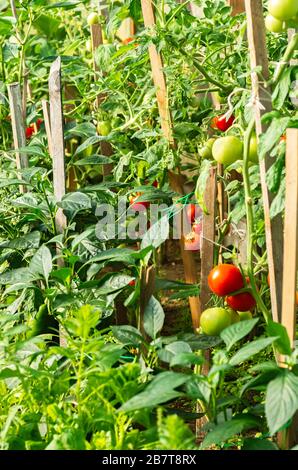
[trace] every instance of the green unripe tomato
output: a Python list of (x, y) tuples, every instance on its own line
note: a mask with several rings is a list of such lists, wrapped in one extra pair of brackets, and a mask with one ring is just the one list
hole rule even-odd
[(230, 316), (231, 320), (231, 324), (237, 323), (240, 322), (240, 318), (239, 313), (232, 309), (227, 309), (228, 312)]
[(228, 309), (216, 307), (214, 308), (210, 308), (204, 311), (201, 316), (200, 321), (200, 325), (204, 334), (212, 336), (217, 336), (226, 328), (232, 324), (231, 314), (229, 313)]
[(95, 12), (93, 12), (89, 14), (87, 18), (87, 24), (90, 26), (94, 25), (99, 23), (99, 17), (97, 13)]
[(200, 108), (202, 100), (201, 99), (199, 96), (194, 95), (194, 97), (193, 95), (190, 101), (191, 106), (194, 108)]
[(253, 163), (258, 164), (259, 159), (258, 158), (258, 145), (257, 136), (254, 134), (253, 134), (250, 141), (249, 156), (249, 160)]
[(111, 125), (110, 121), (99, 121), (97, 125), (97, 130), (98, 134), (102, 136), (106, 136), (110, 134), (111, 130)]
[(265, 25), (267, 30), (274, 33), (280, 33), (286, 30), (286, 23), (282, 20), (280, 20), (270, 15), (266, 15), (268, 16), (265, 19)]
[(243, 159), (243, 145), (241, 141), (237, 137), (233, 136), (225, 136), (227, 137), (218, 138), (214, 143), (212, 149), (212, 154), (214, 159), (219, 163), (225, 165), (229, 165), (239, 160)]
[(205, 159), (211, 159), (212, 157), (212, 148), (214, 143), (216, 139), (214, 138), (210, 138), (205, 144), (200, 151), (200, 156)]
[(238, 317), (239, 315), (240, 321), (242, 321), (251, 320), (253, 317), (251, 312), (250, 311), (247, 311), (243, 312), (238, 312)]
[(288, 20), (296, 16), (298, 12), (298, 0), (269, 0), (268, 9), (268, 10), (270, 14), (271, 15), (277, 19), (282, 20)]

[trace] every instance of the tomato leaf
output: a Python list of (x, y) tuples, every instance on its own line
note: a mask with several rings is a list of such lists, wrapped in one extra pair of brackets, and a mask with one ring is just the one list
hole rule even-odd
[(298, 377), (288, 370), (282, 370), (279, 376), (277, 377), (269, 383), (267, 390), (265, 406), (266, 417), (271, 435), (275, 433), (285, 425), (294, 415), (298, 408)]
[(152, 295), (145, 309), (144, 316), (144, 328), (146, 332), (151, 338), (155, 338), (158, 332), (162, 329), (164, 322), (165, 315), (162, 307), (158, 300)]
[(202, 449), (209, 447), (212, 445), (218, 445), (226, 441), (235, 435), (239, 434), (245, 430), (254, 428), (259, 427), (260, 422), (256, 417), (246, 414), (248, 415), (241, 415), (238, 417), (233, 417), (230, 421), (226, 421), (217, 425), (209, 432), (201, 445)]
[(248, 334), (254, 327), (258, 323), (259, 319), (257, 317), (256, 319), (248, 320), (236, 323), (226, 328), (221, 332), (220, 336), (226, 344), (228, 352), (232, 347), (232, 346)]
[(275, 337), (263, 338), (259, 339), (247, 344), (236, 353), (230, 360), (230, 365), (234, 366), (239, 364), (251, 358), (251, 357), (267, 347), (274, 342), (277, 338), (276, 335)]
[(153, 407), (159, 405), (182, 395), (183, 394), (175, 389), (189, 380), (189, 376), (184, 374), (174, 373), (176, 372), (167, 371), (159, 374), (153, 379), (143, 392), (136, 395), (121, 406), (120, 411), (128, 412), (149, 407)]
[(269, 336), (278, 336), (278, 338), (274, 343), (276, 347), (281, 354), (287, 355), (291, 355), (292, 351), (290, 340), (286, 329), (282, 324), (275, 322), (269, 320), (269, 321), (266, 327), (266, 330)]

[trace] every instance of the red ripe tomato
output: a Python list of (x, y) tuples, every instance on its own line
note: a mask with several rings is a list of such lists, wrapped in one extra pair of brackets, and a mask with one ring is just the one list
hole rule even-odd
[(158, 188), (159, 183), (158, 182), (157, 180), (154, 180), (152, 184), (153, 187)]
[(29, 127), (27, 127), (25, 132), (27, 140), (28, 138), (29, 140), (32, 136), (34, 132), (34, 128), (31, 126)]
[(218, 129), (217, 125), (219, 117), (217, 116), (216, 116), (212, 118), (211, 123), (210, 125), (212, 129), (216, 130)]
[(194, 222), (196, 218), (197, 212), (199, 208), (200, 207), (195, 204), (192, 203), (187, 205), (186, 212), (187, 219), (191, 224), (194, 223)]
[(230, 308), (237, 311), (244, 312), (251, 310), (255, 307), (256, 303), (256, 302), (254, 298), (251, 293), (246, 292), (242, 293), (241, 293), (234, 296), (230, 296), (226, 297), (226, 301)]
[(200, 235), (192, 231), (187, 235), (185, 236), (184, 245), (185, 250), (192, 251), (199, 251), (200, 249), (200, 245), (201, 239)]
[(43, 122), (43, 120), (39, 118), (38, 118), (36, 122), (37, 128), (39, 130)]
[(220, 264), (211, 270), (208, 276), (208, 285), (212, 292), (219, 296), (225, 296), (243, 288), (244, 284), (243, 278), (240, 269), (235, 266), (231, 264)]
[(216, 124), (217, 129), (224, 132), (226, 131), (232, 126), (235, 119), (235, 116), (233, 115), (228, 119), (227, 120), (224, 114), (223, 116), (219, 117), (218, 118)]
[(129, 287), (130, 286), (134, 287), (136, 284), (136, 282), (134, 278), (133, 281), (132, 279), (129, 283)]
[(148, 201), (138, 202), (137, 203), (137, 199), (142, 195), (140, 193), (135, 196), (132, 196), (132, 195), (129, 197), (130, 207), (133, 211), (137, 212), (143, 212), (148, 208), (150, 204)]

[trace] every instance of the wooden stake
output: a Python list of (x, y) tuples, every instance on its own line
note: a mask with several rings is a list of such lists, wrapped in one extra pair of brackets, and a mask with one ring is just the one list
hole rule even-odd
[(243, 0), (228, 0), (228, 5), (232, 7), (232, 15), (236, 16), (235, 15), (245, 12), (245, 1)]
[[(148, 49), (151, 65), (153, 81), (156, 89), (156, 93), (163, 134), (172, 146), (174, 143), (172, 128), (172, 120), (170, 115), (166, 83), (165, 76), (163, 70), (163, 65), (161, 56), (158, 52), (156, 47), (154, 44), (150, 44)], [(155, 19), (152, 0), (141, 0), (142, 9), (145, 27), (148, 28), (155, 28)]]
[[(65, 165), (64, 129), (64, 125), (62, 105), (61, 73), (61, 59), (59, 56), (52, 65), (50, 70), (49, 83), (50, 105), (51, 135), (56, 137), (52, 141), (53, 175), (54, 194), (58, 203), (60, 202), (65, 194), (66, 190)], [(66, 226), (66, 218), (61, 209), (58, 209), (56, 217), (57, 232), (62, 233)]]
[[(185, 241), (183, 235), (182, 235), (179, 241), (180, 246), (180, 250), (184, 268), (185, 283), (198, 284), (198, 271), (195, 260), (193, 252), (189, 250), (185, 250)], [(189, 297), (189, 303), (191, 312), (193, 328), (195, 332), (199, 326), (199, 322), (201, 313), (201, 309), (200, 298), (197, 296), (193, 297)], [(169, 172), (169, 180), (171, 188), (176, 192), (180, 194), (184, 194), (183, 185), (184, 180), (183, 176), (176, 174), (172, 172)], [(180, 219), (180, 227), (183, 227), (183, 213), (181, 210)]]
[[(265, 85), (269, 78), (268, 56), (267, 52), (265, 30), (263, 5), (261, 0), (245, 0), (245, 4), (247, 17), (248, 39), (252, 72), (252, 94), (256, 119), (256, 130), (258, 136), (266, 131), (266, 127), (261, 120), (263, 114), (272, 111), (271, 94), (270, 89)], [(260, 162), (260, 170), (263, 204), (265, 220), (266, 244), (270, 277), (270, 287), (272, 311), (273, 321), (280, 321), (281, 317), (282, 291), (283, 242), (282, 223), (282, 219), (281, 215), (276, 217), (272, 222), (270, 218), (270, 204), (272, 200), (272, 196), (268, 191), (266, 180), (266, 173), (275, 160), (266, 155), (264, 159)], [(259, 77), (255, 70), (257, 67), (261, 67), (261, 72)]]
[[(162, 57), (158, 52), (155, 45), (151, 44), (149, 47), (149, 55), (151, 64), (152, 76), (156, 90), (156, 94), (162, 130), (165, 137), (171, 146), (175, 146), (172, 127), (172, 121), (169, 107), (166, 82), (165, 76), (163, 70)], [(193, 252), (184, 249), (184, 241), (182, 236), (180, 242), (181, 256), (183, 261), (185, 277), (186, 282), (198, 284), (198, 272), (194, 258)], [(145, 27), (150, 28), (155, 28), (155, 19), (153, 5), (151, 0), (141, 0), (142, 9)], [(201, 312), (199, 297), (190, 297), (189, 301), (193, 325), (195, 332), (199, 324), (199, 320)], [(184, 194), (183, 183), (183, 176), (169, 172), (169, 177), (171, 188), (180, 194)]]
[(95, 24), (90, 26), (91, 38), (92, 49), (93, 57), (93, 67), (95, 72), (99, 70), (95, 59), (95, 54), (96, 50), (103, 42), (101, 25), (99, 24)]
[[(8, 86), (8, 90), (10, 109), (11, 118), (13, 135), (14, 144), (14, 148), (16, 151), (21, 148), (25, 148), (26, 144), (25, 125), (23, 117), (23, 106), (22, 101), (21, 88), (18, 83), (14, 83)], [(16, 152), (16, 166), (18, 170), (21, 170), (28, 167), (28, 157), (26, 153)], [(20, 185), (20, 192), (25, 194), (26, 188), (22, 185)], [(18, 171), (18, 178), (22, 179), (21, 175)]]
[(201, 292), (200, 296), (202, 309), (204, 311), (208, 306), (211, 294), (208, 285), (208, 275), (213, 267), (214, 253), (215, 227), (216, 211), (216, 195), (217, 191), (216, 174), (217, 173), (215, 168), (211, 168), (204, 196), (204, 202), (207, 212), (203, 216), (203, 236), (201, 252)]
[(51, 131), (50, 114), (50, 106), (48, 101), (44, 100), (42, 100), (42, 103), (43, 115), (45, 127), (48, 143), (48, 144), (49, 153), (52, 157), (53, 153), (52, 135)]
[(296, 282), (298, 262), (298, 129), (287, 129), (286, 169), (286, 184), (285, 207), (284, 236), (284, 252), (283, 275), (283, 282), (282, 323), (286, 328), (290, 338), (293, 348), (296, 337)]
[[(59, 56), (53, 63), (50, 70), (49, 81), (50, 111), (50, 121), (51, 135), (56, 137), (52, 139), (53, 178), (54, 194), (57, 202), (60, 202), (65, 194), (66, 190), (65, 165), (64, 129), (64, 124), (62, 102), (61, 69), (61, 59)], [(61, 208), (58, 208), (55, 219), (56, 227), (58, 233), (63, 233), (67, 223), (66, 218)], [(62, 257), (60, 248), (57, 246), (56, 250), (58, 255), (57, 264), (60, 268), (64, 266), (64, 261)], [(62, 327), (60, 325), (60, 346), (67, 346), (66, 338)]]

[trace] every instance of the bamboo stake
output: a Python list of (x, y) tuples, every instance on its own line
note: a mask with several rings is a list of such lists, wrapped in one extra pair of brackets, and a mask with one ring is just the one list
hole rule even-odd
[[(156, 94), (163, 135), (173, 148), (175, 145), (172, 127), (172, 121), (169, 108), (166, 81), (163, 69), (162, 57), (158, 52), (154, 44), (149, 44), (149, 55), (151, 64), (152, 76), (156, 90)], [(180, 241), (181, 255), (183, 262), (186, 282), (198, 283), (198, 272), (193, 253), (184, 249), (184, 241), (182, 236)], [(153, 5), (151, 0), (141, 0), (144, 23), (146, 28), (155, 28), (155, 19)], [(201, 312), (199, 297), (191, 297), (189, 300), (193, 326), (195, 332), (199, 324), (199, 320)], [(184, 194), (183, 186), (180, 175), (176, 175), (173, 173), (169, 173), (170, 185), (177, 192)]]
[[(16, 166), (19, 171), (29, 166), (28, 161), (28, 157), (26, 153), (18, 152), (18, 149), (26, 147), (25, 123), (23, 117), (23, 109), (21, 91), (20, 85), (18, 83), (14, 83), (8, 86), (8, 90), (10, 109), (12, 126), (14, 145), (16, 152), (15, 159), (16, 157)], [(20, 185), (20, 192), (25, 194), (26, 190), (24, 185)], [(21, 175), (18, 171), (18, 178), (22, 179)]]
[[(269, 78), (268, 54), (267, 53), (265, 32), (264, 15), (262, 0), (245, 0), (245, 4), (247, 17), (248, 39), (252, 72), (252, 90), (256, 121), (256, 130), (258, 136), (267, 130), (261, 119), (263, 114), (272, 111), (271, 95), (270, 89), (265, 87), (265, 83)], [(272, 200), (272, 196), (268, 191), (266, 180), (266, 174), (274, 160), (267, 155), (260, 163), (260, 170), (263, 204), (265, 220), (266, 242), (270, 279), (270, 287), (272, 310), (272, 314), (274, 321), (279, 321), (281, 317), (282, 284), (283, 247), (282, 216), (276, 216), (273, 222), (270, 218), (270, 204)], [(260, 77), (255, 71), (256, 67), (261, 67), (262, 71)]]

